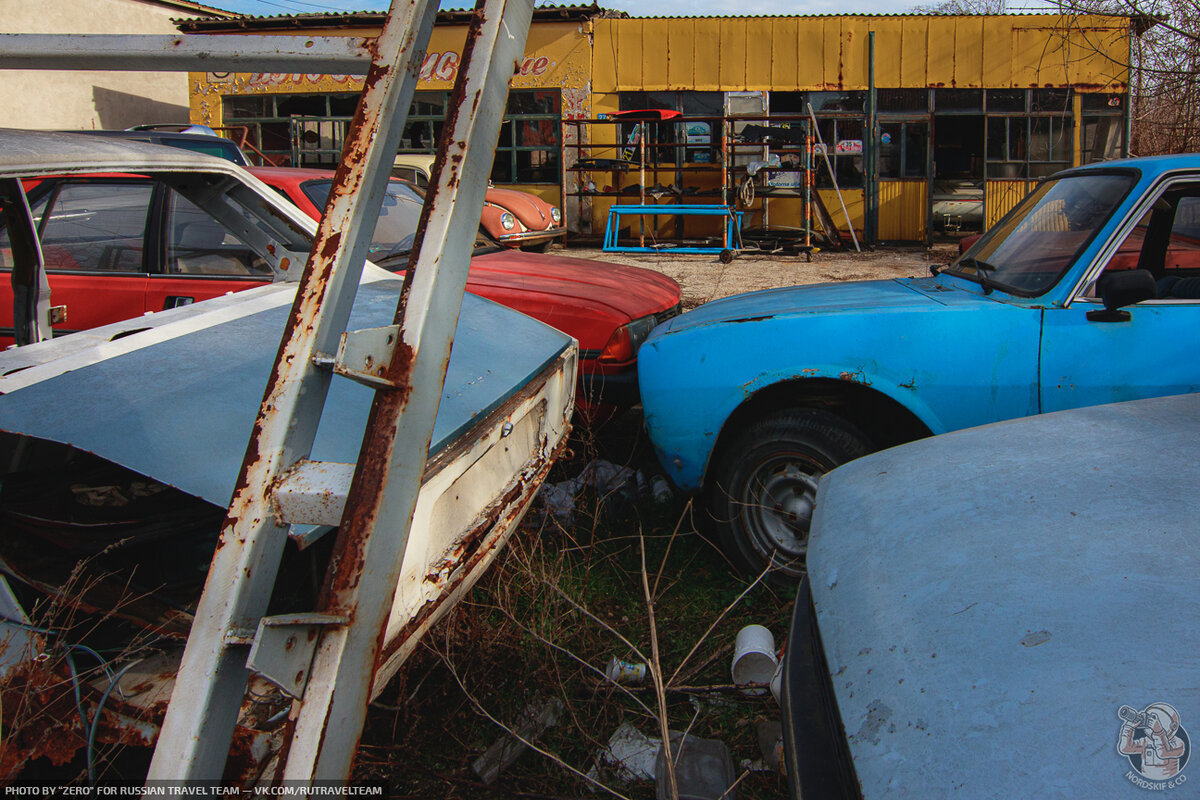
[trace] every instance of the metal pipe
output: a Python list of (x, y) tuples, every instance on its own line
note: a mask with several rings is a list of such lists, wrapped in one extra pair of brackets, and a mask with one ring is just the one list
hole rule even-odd
[(132, 71), (263, 72), (353, 74), (364, 75), (370, 66), (373, 37), (226, 35), (24, 34), (0, 33), (0, 68), (9, 69)]
[(864, 158), (866, 194), (865, 211), (865, 240), (870, 246), (878, 242), (878, 216), (879, 210), (876, 147), (879, 138), (876, 83), (875, 76), (875, 30), (868, 33), (868, 90), (867, 129), (864, 144)]

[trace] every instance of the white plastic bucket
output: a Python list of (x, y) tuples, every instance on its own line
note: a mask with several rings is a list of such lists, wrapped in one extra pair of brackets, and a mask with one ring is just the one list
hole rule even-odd
[(759, 684), (763, 686), (743, 690), (746, 694), (761, 695), (767, 691), (766, 686), (771, 682), (777, 667), (774, 638), (768, 629), (760, 625), (748, 625), (739, 631), (736, 638), (731, 672), (734, 685)]

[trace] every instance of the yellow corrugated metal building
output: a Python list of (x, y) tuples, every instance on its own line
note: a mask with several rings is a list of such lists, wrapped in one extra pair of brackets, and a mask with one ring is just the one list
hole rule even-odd
[[(986, 16), (870, 15), (762, 17), (630, 18), (591, 6), (537, 8), (521, 73), (516, 76), (492, 178), (498, 184), (528, 190), (565, 205), (571, 230), (585, 233), (601, 229), (608, 205), (626, 200), (641, 174), (572, 168), (579, 158), (614, 158), (628, 141), (629, 123), (583, 122), (624, 110), (658, 107), (700, 119), (753, 111), (766, 117), (801, 114), (811, 102), (855, 229), (878, 241), (925, 241), (933, 232), (990, 224), (1022, 197), (1032, 182), (1064, 167), (1124, 154), (1128, 137), (1128, 60), (1135, 23), (1123, 16), (1009, 15)], [(297, 163), (332, 163), (360, 81), (342, 76), (192, 74), (192, 116), (196, 123), (249, 126), (262, 149)], [(721, 170), (737, 158), (718, 146), (718, 121), (710, 122), (710, 138), (688, 136), (698, 129), (673, 120), (647, 129), (654, 167), (645, 180), (687, 202), (713, 202), (723, 182), (736, 188), (737, 176)], [(441, 12), (402, 148), (431, 151), (456, 69), (466, 24), (466, 12)], [(273, 31), (303, 34), (372, 34), (382, 21), (380, 15), (356, 14), (188, 21), (182, 29), (209, 32)], [(795, 190), (769, 190), (747, 208), (747, 225), (798, 226), (801, 213)], [(817, 190), (834, 217), (841, 217), (829, 174), (817, 172)]]

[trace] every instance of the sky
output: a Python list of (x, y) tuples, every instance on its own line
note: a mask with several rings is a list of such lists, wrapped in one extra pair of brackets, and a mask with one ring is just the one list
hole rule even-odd
[[(744, 0), (597, 0), (602, 7), (626, 11), (637, 16), (761, 15), (784, 14), (893, 13), (909, 12), (924, 0), (753, 0), (749, 3)], [(388, 3), (383, 0), (265, 0), (199, 0), (207, 5), (241, 13), (267, 16), (280, 14), (386, 10)], [(443, 0), (443, 6), (456, 8), (473, 7), (472, 0)], [(558, 4), (584, 4), (591, 0), (559, 0)]]

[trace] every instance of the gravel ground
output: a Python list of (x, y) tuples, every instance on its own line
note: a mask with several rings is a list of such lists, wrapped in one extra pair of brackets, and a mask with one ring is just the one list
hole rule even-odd
[(853, 251), (821, 251), (813, 254), (811, 263), (802, 256), (740, 254), (731, 264), (722, 264), (715, 255), (643, 254), (606, 253), (596, 248), (554, 248), (555, 254), (633, 265), (658, 271), (675, 279), (682, 287), (684, 309), (690, 309), (717, 298), (744, 292), (795, 285), (845, 281), (928, 276), (931, 263), (949, 263), (958, 250), (954, 244), (940, 244), (928, 249), (921, 247), (879, 249), (857, 253)]

